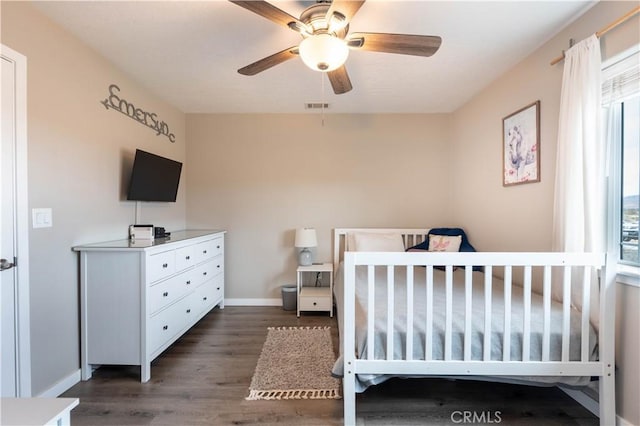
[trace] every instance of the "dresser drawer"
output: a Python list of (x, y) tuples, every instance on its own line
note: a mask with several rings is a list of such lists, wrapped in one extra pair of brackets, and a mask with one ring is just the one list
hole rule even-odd
[(188, 268), (195, 264), (197, 258), (195, 255), (196, 251), (194, 246), (187, 246), (175, 250), (175, 259), (176, 271), (180, 271)]
[(198, 262), (215, 257), (224, 253), (224, 238), (216, 238), (211, 240), (206, 241), (196, 244), (194, 248), (196, 258)]
[(224, 278), (222, 275), (217, 277), (213, 280), (214, 296), (214, 303), (216, 303), (224, 299)]
[(209, 308), (224, 298), (224, 277), (220, 275), (196, 288), (196, 293), (199, 305), (200, 312)]
[(181, 333), (187, 326), (193, 322), (193, 319), (197, 314), (198, 301), (194, 291), (192, 293), (151, 317), (148, 323), (148, 337), (149, 347), (148, 354), (153, 353), (165, 344)]
[(332, 310), (332, 305), (331, 307), (332, 299), (330, 293), (330, 289), (327, 287), (303, 287), (300, 292), (299, 303), (299, 311), (328, 311)]
[(175, 272), (175, 252), (173, 250), (150, 255), (148, 259), (147, 270), (147, 278), (148, 282), (153, 282), (169, 276)]
[(315, 297), (300, 297), (300, 305), (299, 309), (302, 311), (327, 311), (331, 310), (331, 297), (321, 297), (317, 296)]
[(151, 314), (172, 303), (181, 297), (184, 293), (181, 288), (178, 281), (175, 279), (169, 279), (150, 287), (147, 292), (148, 302), (147, 314)]
[(199, 265), (193, 269), (193, 277), (195, 285), (198, 286), (205, 282), (209, 280), (215, 275), (214, 266), (213, 262), (206, 262), (206, 263)]
[(164, 310), (151, 317), (147, 324), (148, 352), (150, 354), (154, 352), (182, 330), (181, 321), (183, 306), (186, 302), (184, 300), (180, 300)]
[(196, 287), (196, 283), (194, 270), (191, 270), (157, 283), (149, 287), (148, 291), (148, 307), (147, 312), (152, 314), (170, 304), (184, 295)]
[(193, 276), (194, 282), (197, 286), (209, 280), (222, 272), (224, 267), (223, 262), (223, 258), (220, 257), (207, 262), (197, 266), (193, 270)]

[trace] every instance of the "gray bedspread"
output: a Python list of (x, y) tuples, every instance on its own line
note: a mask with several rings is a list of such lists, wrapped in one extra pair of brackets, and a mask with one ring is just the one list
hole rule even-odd
[[(405, 359), (406, 321), (406, 267), (395, 267), (394, 322), (394, 359)], [(445, 271), (434, 270), (432, 360), (444, 360), (445, 298)], [(425, 347), (426, 300), (424, 267), (415, 267), (414, 272), (414, 328), (413, 359), (424, 359)], [(375, 359), (386, 359), (387, 299), (386, 268), (377, 267), (376, 272), (375, 303)], [(463, 352), (465, 296), (464, 281), (465, 270), (461, 268), (453, 272), (454, 276), (453, 295), (452, 360), (463, 360)], [(472, 344), (471, 359), (482, 360), (484, 332), (484, 273), (473, 271), (472, 316)], [(356, 267), (356, 353), (358, 358), (366, 358), (368, 344), (366, 316), (367, 302), (366, 267)], [(492, 315), (491, 360), (501, 360), (504, 328), (504, 282), (494, 277), (492, 283)], [(522, 360), (523, 309), (523, 288), (512, 285), (511, 310), (511, 360)], [(501, 376), (487, 377), (464, 376), (460, 378), (545, 385), (557, 385), (582, 386), (589, 383), (590, 377), (548, 376), (522, 377)], [(541, 360), (543, 328), (543, 297), (532, 292), (530, 348), (530, 361)], [(559, 361), (561, 357), (562, 304), (552, 300), (551, 306), (550, 361)], [(581, 314), (576, 309), (571, 309), (570, 360), (580, 360)], [(343, 337), (344, 303), (344, 267), (340, 264), (334, 287), (340, 336)], [(391, 377), (386, 375), (360, 375), (356, 379), (356, 391), (361, 392), (370, 386), (384, 381)], [(591, 326), (589, 341), (589, 351), (592, 361), (597, 357), (597, 335)], [(341, 346), (340, 355), (334, 366), (333, 374), (342, 378), (343, 367)]]

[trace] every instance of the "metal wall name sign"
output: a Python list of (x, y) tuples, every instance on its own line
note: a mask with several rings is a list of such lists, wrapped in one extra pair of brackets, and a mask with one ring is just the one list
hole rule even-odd
[(156, 113), (152, 113), (145, 111), (124, 99), (118, 96), (120, 89), (117, 85), (111, 84), (109, 87), (109, 97), (100, 102), (106, 109), (110, 108), (121, 113), (134, 120), (156, 131), (156, 135), (163, 135), (167, 137), (171, 143), (175, 143), (175, 135), (169, 131), (169, 127), (167, 123), (159, 120)]

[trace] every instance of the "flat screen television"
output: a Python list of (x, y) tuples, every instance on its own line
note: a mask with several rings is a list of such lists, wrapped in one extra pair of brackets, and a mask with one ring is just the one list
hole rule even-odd
[(147, 201), (175, 202), (176, 200), (182, 166), (182, 163), (141, 150), (137, 149), (135, 155), (127, 196), (127, 200)]

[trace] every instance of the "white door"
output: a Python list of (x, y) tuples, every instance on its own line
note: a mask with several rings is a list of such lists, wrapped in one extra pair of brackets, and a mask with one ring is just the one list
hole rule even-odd
[[(26, 76), (26, 59), (2, 45), (2, 52), (0, 56), (1, 96), (0, 112), (2, 117), (1, 126), (0, 169), (0, 325), (1, 332), (0, 349), (1, 397), (30, 396), (30, 352), (28, 324), (28, 261), (26, 203), (26, 182), (20, 183), (21, 178), (26, 181), (26, 163), (26, 88), (24, 80)], [(18, 269), (18, 259), (25, 261)]]
[(3, 56), (1, 69), (2, 87), (1, 113), (2, 117), (2, 145), (0, 153), (0, 194), (1, 198), (0, 231), (1, 239), (0, 258), (1, 318), (1, 341), (2, 347), (0, 362), (1, 366), (2, 396), (17, 396), (16, 359), (16, 318), (15, 299), (17, 282), (14, 265), (15, 251), (14, 212), (15, 208), (14, 193), (15, 182), (14, 163), (14, 124), (15, 108), (14, 104), (15, 92), (13, 83), (15, 75), (13, 66)]

